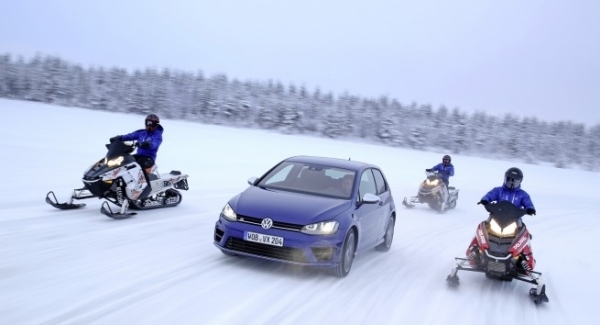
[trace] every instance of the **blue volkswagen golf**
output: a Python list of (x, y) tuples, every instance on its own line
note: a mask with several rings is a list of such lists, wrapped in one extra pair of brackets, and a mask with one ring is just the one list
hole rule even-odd
[(388, 251), (392, 245), (396, 215), (395, 205), (387, 180), (379, 167), (364, 162), (321, 157), (297, 156), (283, 160), (259, 178), (253, 177), (248, 180), (250, 187), (232, 198), (225, 204), (215, 225), (214, 244), (227, 255), (240, 255), (297, 264), (329, 268), (332, 274), (344, 278), (350, 271), (355, 255), (369, 250)]

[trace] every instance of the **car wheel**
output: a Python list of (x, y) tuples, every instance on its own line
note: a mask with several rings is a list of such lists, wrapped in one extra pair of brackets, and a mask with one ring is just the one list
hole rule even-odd
[(388, 219), (388, 224), (384, 238), (384, 240), (380, 245), (376, 246), (376, 250), (384, 252), (388, 251), (391, 247), (393, 239), (394, 234), (395, 220), (394, 216), (390, 216), (389, 221)]
[(331, 273), (335, 276), (339, 277), (343, 277), (347, 276), (350, 271), (354, 258), (356, 250), (356, 235), (354, 229), (351, 229), (346, 235), (342, 248), (340, 259), (340, 262), (335, 268), (331, 269)]

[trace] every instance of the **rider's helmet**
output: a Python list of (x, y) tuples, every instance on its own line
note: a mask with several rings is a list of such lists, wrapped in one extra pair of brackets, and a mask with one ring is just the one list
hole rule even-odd
[(448, 166), (451, 162), (451, 157), (448, 155), (444, 155), (442, 161), (444, 166)]
[(523, 173), (519, 168), (513, 167), (508, 169), (505, 173), (505, 177), (504, 184), (507, 188), (512, 189), (518, 188), (520, 185), (523, 179)]
[(158, 126), (160, 122), (159, 117), (155, 114), (150, 114), (146, 116), (145, 120), (145, 124), (146, 130), (150, 132), (154, 131), (157, 126)]

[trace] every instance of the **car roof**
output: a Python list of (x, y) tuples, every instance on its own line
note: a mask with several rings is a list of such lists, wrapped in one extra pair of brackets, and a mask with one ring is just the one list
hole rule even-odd
[(375, 165), (368, 163), (357, 161), (326, 157), (310, 156), (296, 156), (285, 159), (285, 161), (298, 162), (313, 164), (324, 165), (346, 169), (358, 171), (364, 168), (371, 167), (379, 169), (379, 167)]

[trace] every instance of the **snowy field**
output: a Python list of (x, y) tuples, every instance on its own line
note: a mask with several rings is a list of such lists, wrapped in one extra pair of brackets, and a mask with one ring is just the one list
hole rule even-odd
[[(102, 200), (86, 199), (87, 208), (60, 212), (43, 201), (48, 190), (56, 191), (59, 201), (66, 201), (72, 189), (81, 186), (82, 171), (106, 154), (104, 145), (110, 137), (143, 127), (143, 117), (0, 99), (0, 113), (4, 118), (0, 133), (0, 148), (4, 185), (0, 189), (0, 324), (421, 324), (597, 324), (595, 313), (600, 273), (600, 215), (598, 211), (600, 173), (454, 155), (455, 174), (450, 183), (460, 189), (457, 209), (441, 215), (421, 204), (410, 211), (401, 205), (402, 197), (416, 194), (418, 183), (425, 177), (424, 170), (440, 162), (443, 152), (424, 152), (373, 145), (200, 124), (181, 121), (163, 120), (164, 138), (157, 162), (161, 173), (176, 169), (189, 174), (190, 191), (183, 191), (183, 202), (176, 208), (144, 211), (130, 219), (115, 221), (99, 213)], [(258, 176), (282, 159), (299, 154), (336, 157), (370, 162), (381, 166), (389, 181), (398, 207), (395, 240), (388, 253), (374, 252), (357, 256), (350, 274), (342, 279), (306, 269), (249, 258), (227, 258), (212, 244), (214, 224), (226, 200), (246, 188), (248, 177)], [(504, 171), (513, 165), (524, 170), (523, 188), (530, 193), (539, 214), (523, 218), (533, 235), (532, 246), (537, 262), (536, 270), (543, 273), (550, 302), (537, 307), (528, 297), (529, 284), (516, 281), (508, 283), (489, 280), (482, 274), (459, 273), (461, 284), (457, 289), (448, 288), (445, 279), (456, 255), (462, 257), (478, 223), (488, 215), (476, 202), (490, 189), (501, 184)]]

